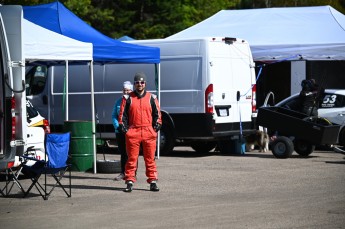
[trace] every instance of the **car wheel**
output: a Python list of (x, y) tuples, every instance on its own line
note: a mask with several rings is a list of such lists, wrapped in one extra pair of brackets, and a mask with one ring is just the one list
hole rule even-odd
[(306, 157), (310, 155), (315, 149), (315, 145), (313, 145), (309, 143), (302, 140), (296, 139), (294, 142), (294, 150), (301, 156)]
[(197, 152), (202, 153), (207, 153), (214, 149), (215, 148), (217, 144), (216, 142), (208, 141), (200, 141), (196, 142), (192, 142), (191, 144), (191, 148)]
[(293, 143), (288, 137), (282, 136), (278, 136), (274, 141), (272, 144), (272, 152), (275, 157), (281, 159), (288, 158), (291, 156), (294, 149), (294, 147)]

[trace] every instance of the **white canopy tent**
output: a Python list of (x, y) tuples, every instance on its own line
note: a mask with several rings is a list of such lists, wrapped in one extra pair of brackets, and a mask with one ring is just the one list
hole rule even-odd
[(27, 61), (47, 60), (51, 60), (84, 61), (91, 61), (93, 52), (92, 45), (91, 43), (82, 42), (69, 38), (46, 29), (35, 24), (23, 18), (23, 34), (24, 52), (24, 56)]
[(223, 36), (239, 38), (247, 40), (250, 44), (253, 55), (255, 61), (297, 60), (345, 60), (345, 16), (330, 6), (316, 6), (314, 7), (265, 8), (261, 9), (233, 10), (222, 10), (209, 18), (195, 25), (169, 37), (167, 39), (194, 37), (217, 36)]

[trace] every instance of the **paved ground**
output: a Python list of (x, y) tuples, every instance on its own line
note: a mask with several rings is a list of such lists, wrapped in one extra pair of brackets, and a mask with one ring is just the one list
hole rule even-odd
[[(256, 151), (242, 155), (220, 155), (215, 153), (199, 156), (188, 148), (177, 147), (173, 155), (161, 157), (158, 161), (160, 192), (155, 193), (148, 191), (149, 186), (145, 181), (142, 156), (139, 162), (138, 180), (132, 193), (125, 193), (121, 190), (125, 187), (124, 182), (116, 182), (112, 180), (117, 174), (96, 174), (84, 172), (73, 172), (73, 198), (65, 198), (61, 190), (56, 189), (49, 200), (45, 201), (35, 194), (23, 199), (16, 194), (6, 198), (0, 198), (0, 228), (7, 228), (261, 228), (345, 228), (345, 156), (334, 152), (320, 151), (315, 152), (308, 158), (301, 158), (294, 154), (290, 159), (275, 159), (271, 153), (260, 153)], [(120, 159), (118, 154), (107, 154), (106, 159)], [(23, 185), (27, 186), (27, 180), (22, 180)]]

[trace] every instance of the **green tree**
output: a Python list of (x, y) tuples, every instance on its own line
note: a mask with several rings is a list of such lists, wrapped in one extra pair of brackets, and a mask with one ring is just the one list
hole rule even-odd
[[(113, 31), (109, 26), (114, 20), (114, 13), (112, 9), (107, 7), (103, 2), (109, 2), (111, 1), (95, 0), (59, 0), (63, 4), (76, 15), (96, 29), (103, 32), (103, 33), (108, 35)], [(5, 4), (29, 6), (34, 5), (50, 3), (56, 1), (54, 0), (0, 0), (1, 4)]]
[(216, 0), (212, 1), (200, 0), (178, 0), (172, 1), (164, 0), (160, 1), (150, 0), (130, 0), (128, 1), (115, 1), (115, 21), (113, 25), (117, 29), (112, 35), (116, 37), (127, 35), (131, 36), (137, 39), (158, 38), (163, 38), (180, 31), (201, 21), (222, 9), (227, 9), (234, 8), (239, 2), (239, 0)]

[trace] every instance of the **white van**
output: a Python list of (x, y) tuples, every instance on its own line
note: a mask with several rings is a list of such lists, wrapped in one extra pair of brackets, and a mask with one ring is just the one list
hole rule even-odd
[(0, 172), (10, 167), (14, 166), (15, 156), (23, 154), (26, 140), (26, 116), (25, 81), (24, 66), (21, 64), (23, 59), (22, 55), (21, 28), (22, 8), (19, 6), (0, 6), (0, 46), (1, 50), (0, 55), (1, 60), (0, 61)]
[[(256, 91), (256, 80), (252, 56), (249, 45), (245, 40), (233, 38), (215, 37), (205, 38), (173, 40), (163, 39), (155, 40), (133, 41), (128, 43), (150, 46), (159, 47), (161, 52), (160, 77), (160, 95), (159, 99), (163, 117), (163, 125), (161, 131), (161, 153), (170, 152), (176, 144), (191, 145), (196, 151), (207, 152), (213, 149), (219, 142), (223, 149), (232, 136), (251, 132), (255, 129), (256, 107), (255, 95)], [(111, 117), (113, 107), (116, 101), (121, 95), (123, 82), (128, 80), (132, 81), (135, 73), (141, 71), (145, 73), (148, 79), (147, 86), (148, 90), (157, 94), (157, 85), (155, 81), (155, 76), (158, 70), (151, 64), (107, 64), (94, 66), (95, 102), (99, 122), (97, 128), (98, 136), (104, 139), (115, 138)], [(65, 68), (60, 67), (37, 66), (28, 70), (26, 75), (27, 95), (40, 114), (48, 119), (53, 131), (61, 131), (64, 118), (63, 93), (66, 83), (63, 79)], [(69, 66), (68, 92), (69, 96), (69, 120), (91, 120), (90, 107), (90, 90), (88, 66)]]

